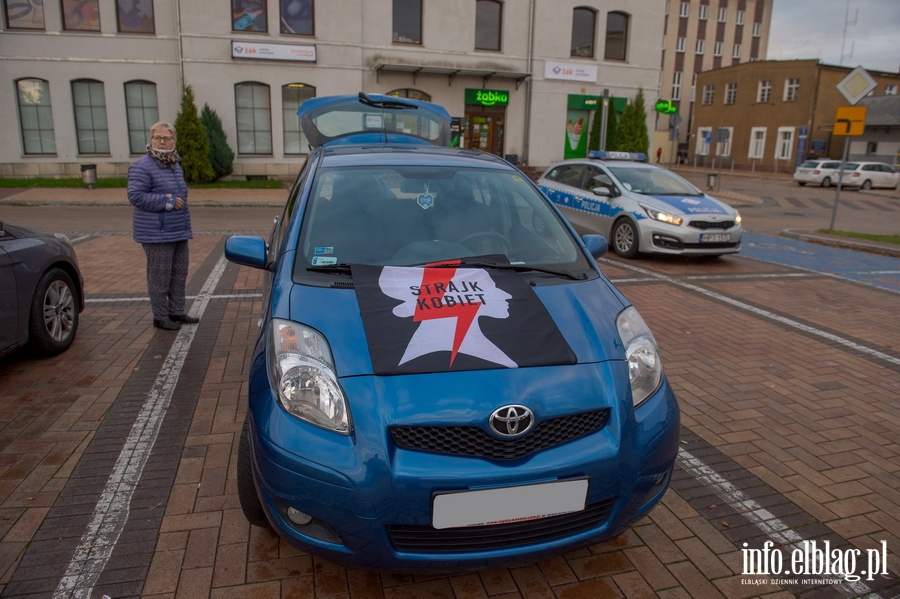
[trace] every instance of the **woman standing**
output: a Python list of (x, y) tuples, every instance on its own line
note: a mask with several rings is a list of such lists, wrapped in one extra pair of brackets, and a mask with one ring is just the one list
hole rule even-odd
[(182, 324), (196, 324), (200, 320), (185, 313), (185, 291), (189, 260), (188, 240), (192, 238), (191, 218), (187, 201), (187, 187), (175, 148), (176, 134), (174, 126), (166, 122), (160, 122), (151, 126), (147, 153), (132, 164), (128, 172), (128, 198), (133, 207), (133, 238), (141, 244), (147, 258), (147, 281), (154, 326), (166, 330), (179, 330)]

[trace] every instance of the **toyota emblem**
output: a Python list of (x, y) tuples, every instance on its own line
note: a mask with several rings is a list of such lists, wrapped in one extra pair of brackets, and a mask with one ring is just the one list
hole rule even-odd
[(508, 405), (499, 408), (492, 413), (490, 417), (489, 423), (491, 430), (503, 437), (512, 438), (523, 435), (531, 429), (534, 423), (534, 415), (530, 409), (521, 405)]

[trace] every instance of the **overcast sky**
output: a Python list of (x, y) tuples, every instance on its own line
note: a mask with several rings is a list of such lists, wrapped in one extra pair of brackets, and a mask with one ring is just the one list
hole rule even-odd
[(867, 69), (897, 73), (900, 68), (900, 0), (816, 0), (774, 0), (768, 55), (769, 60), (782, 60), (816, 58), (824, 63), (851, 67), (862, 66)]

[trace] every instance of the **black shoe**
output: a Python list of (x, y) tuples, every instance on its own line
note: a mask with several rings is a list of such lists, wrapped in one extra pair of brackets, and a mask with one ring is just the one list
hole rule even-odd
[(180, 315), (170, 315), (169, 318), (172, 321), (176, 323), (191, 324), (196, 324), (200, 322), (200, 318), (193, 317), (186, 314), (182, 314)]
[(167, 318), (167, 319), (160, 320), (154, 319), (153, 322), (153, 326), (160, 329), (173, 331), (181, 329), (181, 324), (172, 320)]

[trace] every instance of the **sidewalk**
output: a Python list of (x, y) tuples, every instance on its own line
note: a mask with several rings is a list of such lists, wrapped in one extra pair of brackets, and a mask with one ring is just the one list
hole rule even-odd
[[(99, 206), (128, 205), (125, 188), (30, 188), (26, 189), (0, 189), (0, 207), (7, 205), (27, 206), (32, 205)], [(279, 207), (283, 205), (289, 193), (288, 189), (203, 189), (190, 189), (190, 206), (251, 207)], [(811, 231), (785, 230), (781, 233), (786, 237), (840, 247), (900, 257), (900, 246), (831, 235), (824, 235)], [(754, 206), (764, 203), (761, 198), (726, 190), (715, 191), (715, 196), (735, 207)], [(728, 173), (729, 176), (775, 177), (790, 180), (790, 174), (771, 174)], [(896, 190), (872, 190), (864, 193), (900, 198)], [(704, 172), (709, 169), (682, 167), (678, 169), (694, 174)]]
[[(128, 205), (125, 188), (28, 188), (26, 189), (10, 189), (0, 190), (0, 205), (46, 205), (63, 204), (69, 206)], [(289, 193), (288, 189), (247, 189), (204, 188), (189, 190), (190, 206), (283, 206)]]

